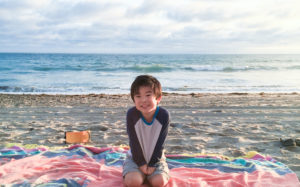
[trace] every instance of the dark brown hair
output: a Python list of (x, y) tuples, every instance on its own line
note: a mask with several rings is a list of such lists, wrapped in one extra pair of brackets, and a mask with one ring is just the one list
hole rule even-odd
[(162, 93), (162, 90), (160, 82), (154, 77), (150, 75), (139, 75), (141, 76), (137, 76), (131, 86), (131, 97), (134, 102), (134, 95), (138, 94), (139, 92), (139, 88), (143, 86), (147, 86), (151, 87), (156, 97), (157, 98), (161, 97)]

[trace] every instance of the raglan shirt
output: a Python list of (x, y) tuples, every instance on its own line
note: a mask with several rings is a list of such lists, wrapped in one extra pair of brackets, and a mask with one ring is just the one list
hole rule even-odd
[(143, 117), (141, 112), (136, 109), (136, 107), (133, 107), (128, 110), (127, 115), (127, 131), (129, 138), (129, 142), (131, 154), (133, 159), (135, 163), (139, 166), (146, 164), (151, 167), (152, 167), (162, 158), (164, 146), (165, 141), (168, 133), (169, 121), (169, 114), (167, 110), (161, 107), (157, 107), (152, 122), (148, 123)]

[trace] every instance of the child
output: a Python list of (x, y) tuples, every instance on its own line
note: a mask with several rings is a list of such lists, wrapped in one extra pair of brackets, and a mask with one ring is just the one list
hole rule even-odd
[(146, 177), (151, 186), (164, 186), (168, 183), (169, 177), (168, 173), (169, 171), (165, 158), (164, 151), (163, 153), (165, 139), (168, 133), (169, 119), (169, 114), (167, 110), (157, 105), (160, 103), (162, 96), (162, 91), (160, 82), (152, 76), (148, 75), (139, 75), (134, 81), (131, 86), (131, 97), (135, 105), (135, 107), (130, 108), (127, 113), (127, 131), (129, 138), (130, 149), (127, 154), (127, 157), (124, 163), (123, 172), (124, 182), (126, 186), (141, 186)]

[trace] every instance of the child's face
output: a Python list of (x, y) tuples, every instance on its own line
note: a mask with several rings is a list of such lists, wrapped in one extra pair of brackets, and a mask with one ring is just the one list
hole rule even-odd
[(150, 115), (153, 113), (154, 115), (157, 106), (161, 99), (161, 96), (160, 98), (156, 98), (152, 88), (148, 86), (143, 86), (139, 88), (139, 94), (138, 92), (135, 96), (134, 94), (134, 102), (137, 109), (142, 112), (143, 115), (146, 116)]

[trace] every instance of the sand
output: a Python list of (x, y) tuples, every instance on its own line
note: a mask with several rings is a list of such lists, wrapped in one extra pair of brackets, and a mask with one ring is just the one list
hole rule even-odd
[[(253, 150), (263, 154), (268, 155), (287, 165), (300, 177), (300, 146), (283, 146), (279, 138), (286, 139), (290, 138), (295, 139), (300, 137), (300, 94), (295, 93), (287, 94), (280, 93), (268, 94), (264, 93), (256, 94), (239, 93), (223, 94), (189, 94), (185, 95), (165, 93), (160, 105), (168, 109), (171, 115), (171, 121), (168, 138), (165, 146), (167, 154), (184, 153), (216, 153), (231, 156), (239, 156)], [(72, 131), (91, 130), (91, 141), (88, 145), (102, 147), (124, 145), (128, 145), (128, 140), (126, 132), (125, 118), (127, 109), (133, 105), (129, 95), (97, 95), (93, 94), (87, 95), (22, 95), (0, 94), (0, 149), (8, 143), (37, 144), (48, 146), (66, 146), (64, 136), (65, 131)]]

